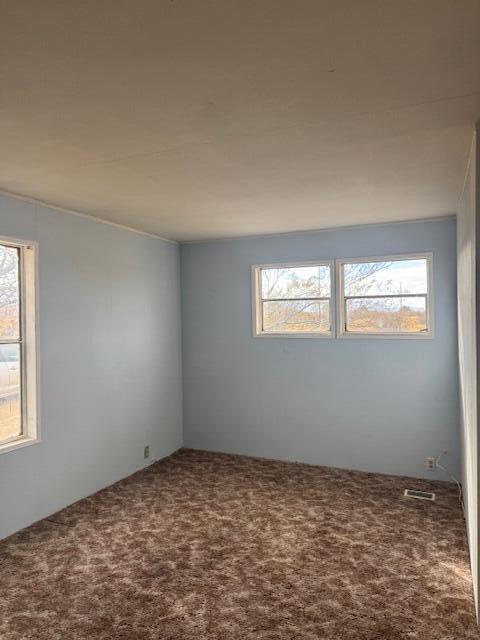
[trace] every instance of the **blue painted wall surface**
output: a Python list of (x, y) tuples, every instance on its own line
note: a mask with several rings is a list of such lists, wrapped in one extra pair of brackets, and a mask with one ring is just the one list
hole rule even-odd
[[(183, 245), (181, 249), (182, 265), (184, 412), (184, 446), (408, 476), (447, 479), (445, 475), (426, 471), (423, 458), (436, 455), (445, 447), (449, 452), (445, 462), (455, 474), (459, 474), (459, 431), (456, 302), (456, 230), (454, 217), (441, 220), (350, 228), (295, 235), (262, 237)], [(423, 252), (433, 251), (435, 332), (433, 339), (321, 339), (253, 338), (250, 265), (254, 264)]]
[[(179, 247), (173, 244), (8, 197), (0, 196), (0, 235), (39, 241), (39, 370), (41, 426), (41, 443), (0, 454), (0, 538), (116, 481), (179, 448), (182, 442), (182, 399)], [(151, 460), (143, 460), (143, 447), (150, 445)]]

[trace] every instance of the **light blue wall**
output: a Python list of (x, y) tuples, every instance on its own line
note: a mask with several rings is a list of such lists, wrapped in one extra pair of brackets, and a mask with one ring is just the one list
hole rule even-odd
[[(41, 443), (0, 455), (0, 538), (93, 492), (176, 450), (182, 443), (179, 248), (173, 244), (0, 195), (0, 235), (39, 241), (40, 346), (39, 351), (41, 424), (42, 438)], [(150, 444), (150, 461), (143, 460), (143, 447)]]
[[(459, 442), (456, 315), (456, 250), (455, 219), (449, 218), (441, 220), (332, 230), (314, 233), (182, 245), (183, 364), (184, 380), (184, 446), (409, 476), (448, 479), (424, 469), (424, 457), (437, 455), (444, 447), (450, 452), (444, 462), (458, 475), (459, 471)], [(435, 338), (420, 340), (382, 339), (287, 339), (252, 338), (250, 265), (254, 264), (434, 251)]]

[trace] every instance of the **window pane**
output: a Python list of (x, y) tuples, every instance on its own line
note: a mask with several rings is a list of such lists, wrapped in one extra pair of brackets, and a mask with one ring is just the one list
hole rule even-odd
[(365, 299), (359, 298), (346, 300), (346, 330), (350, 332), (371, 333), (421, 332), (427, 330), (426, 305), (426, 297), (394, 298), (371, 298)]
[(16, 344), (0, 345), (0, 441), (9, 439), (21, 435), (22, 431), (21, 424), (20, 378), (20, 345)]
[(330, 297), (330, 269), (329, 265), (310, 265), (312, 266), (281, 268), (277, 269), (261, 269), (261, 277), (262, 298), (265, 299), (279, 298), (284, 299), (301, 298)]
[(19, 280), (18, 276), (19, 270), (19, 252), (17, 248), (0, 245), (0, 338), (11, 338), (15, 339), (19, 337)]
[(298, 300), (296, 301), (272, 301), (263, 303), (263, 331), (269, 333), (306, 332), (329, 332), (330, 328), (330, 303), (327, 301), (306, 301)]
[(385, 295), (408, 293), (408, 294), (427, 293), (427, 259), (422, 259), (361, 263), (348, 263), (344, 265), (345, 295), (350, 296)]

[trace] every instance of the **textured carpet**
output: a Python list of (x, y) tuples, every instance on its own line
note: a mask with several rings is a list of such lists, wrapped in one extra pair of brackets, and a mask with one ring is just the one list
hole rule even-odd
[[(184, 450), (0, 542), (0, 639), (5, 640), (33, 639), (40, 640), (126, 639), (131, 640), (233, 639), (294, 640), (455, 640), (480, 637), (475, 623), (463, 517), (452, 485), (258, 459)], [(436, 490), (438, 499), (434, 504), (401, 497), (405, 486)]]

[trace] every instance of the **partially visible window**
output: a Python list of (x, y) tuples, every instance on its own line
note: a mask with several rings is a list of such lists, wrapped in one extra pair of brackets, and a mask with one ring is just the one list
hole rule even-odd
[(331, 335), (332, 328), (331, 281), (331, 263), (312, 263), (278, 265), (269, 265), (253, 267), (254, 289), (254, 325), (255, 335), (311, 335), (316, 336)]
[(339, 261), (339, 317), (341, 335), (430, 336), (432, 331), (431, 296), (430, 284), (431, 280), (431, 255), (388, 257), (378, 259), (366, 259), (347, 261)]
[(35, 261), (34, 248), (28, 244), (0, 240), (0, 452), (37, 440), (36, 412), (35, 303)]

